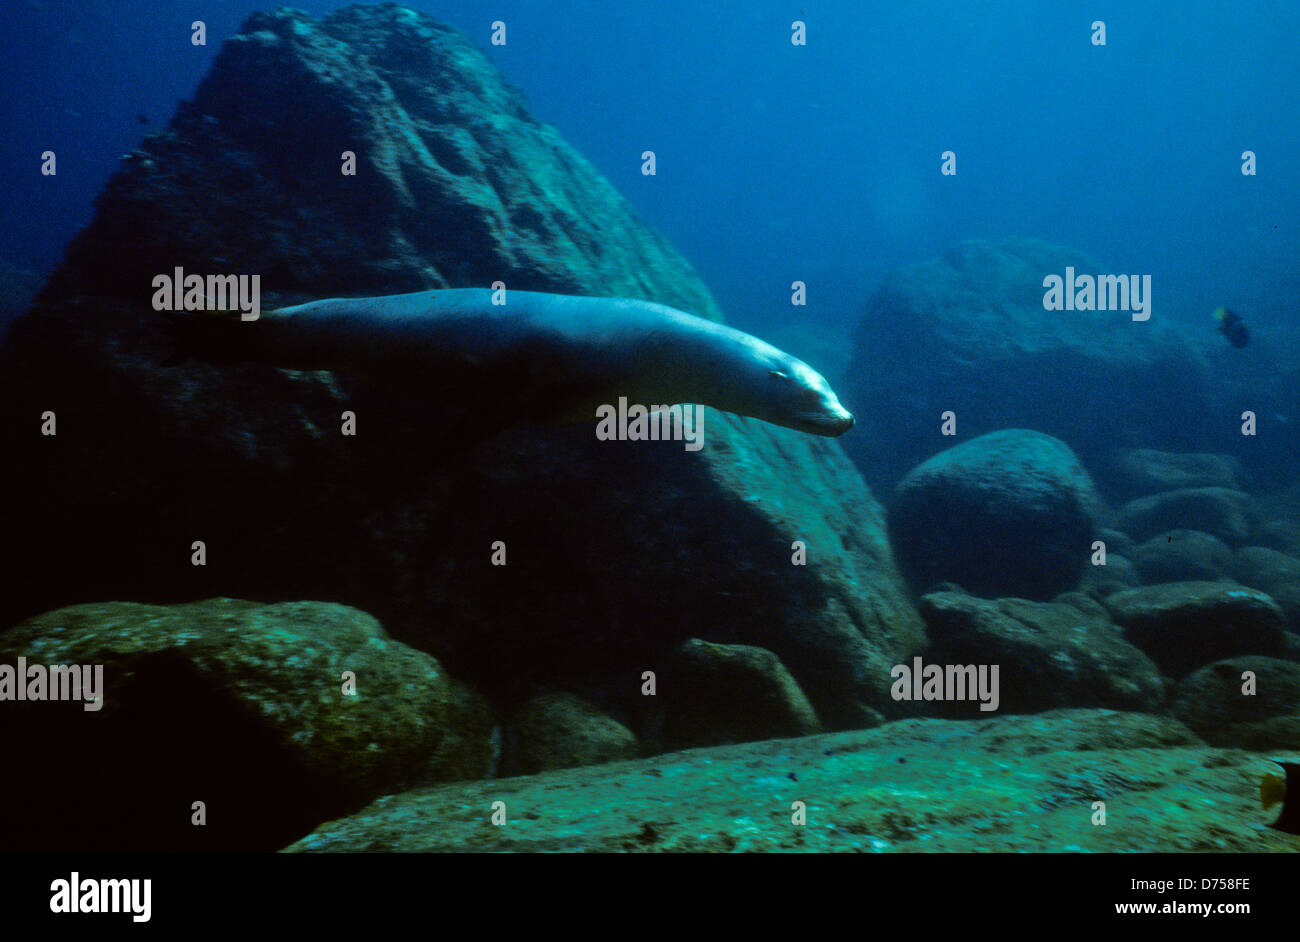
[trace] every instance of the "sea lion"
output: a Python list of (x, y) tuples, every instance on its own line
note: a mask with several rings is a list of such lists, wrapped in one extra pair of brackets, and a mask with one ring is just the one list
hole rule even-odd
[(189, 356), (212, 361), (255, 360), (282, 368), (350, 373), (385, 387), (456, 402), (491, 403), (492, 425), (499, 429), (521, 419), (546, 422), (595, 421), (597, 407), (623, 398), (644, 405), (701, 404), (817, 435), (839, 436), (855, 423), (822, 376), (802, 361), (743, 331), (660, 304), (637, 300), (509, 291), (503, 304), (493, 304), (494, 292), (487, 289), (451, 289), (377, 297), (325, 299), (264, 312), (256, 321), (238, 320), (238, 312), (196, 312), (171, 315)]

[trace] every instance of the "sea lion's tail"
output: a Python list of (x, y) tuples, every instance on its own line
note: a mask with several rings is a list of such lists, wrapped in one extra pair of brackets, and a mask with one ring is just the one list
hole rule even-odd
[(164, 311), (165, 324), (172, 340), (173, 352), (161, 365), (165, 368), (177, 366), (190, 361), (198, 361), (216, 364), (225, 364), (253, 359), (249, 330), (250, 324), (242, 322), (242, 312), (238, 310), (219, 309), (192, 311)]

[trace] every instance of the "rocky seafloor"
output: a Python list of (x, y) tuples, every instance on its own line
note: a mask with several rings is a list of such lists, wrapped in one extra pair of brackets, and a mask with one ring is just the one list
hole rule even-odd
[[(382, 798), (355, 814), (323, 825), (286, 849), (291, 852), (660, 851), (993, 852), (1252, 852), (1300, 850), (1300, 837), (1268, 827), (1275, 814), (1258, 808), (1258, 782), (1272, 766), (1257, 753), (1207, 747), (1185, 726), (1169, 718), (1101, 710), (1060, 710), (980, 721), (906, 720), (867, 730), (690, 750), (644, 759), (501, 780), (438, 786)], [(796, 801), (806, 807), (806, 824), (793, 824)], [(1104, 802), (1105, 824), (1097, 816), (1096, 801)]]

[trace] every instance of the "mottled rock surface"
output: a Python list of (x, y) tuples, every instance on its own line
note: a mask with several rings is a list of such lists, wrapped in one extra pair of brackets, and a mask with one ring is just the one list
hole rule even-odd
[[(1277, 769), (1256, 753), (1209, 748), (1172, 718), (1104, 711), (1067, 710), (982, 721), (904, 720), (872, 730), (692, 750), (637, 761), (450, 788), (423, 789), (378, 800), (359, 814), (324, 825), (287, 849), (296, 852), (558, 851), (647, 852), (704, 851), (929, 851), (1260, 852), (1300, 850), (1300, 838), (1267, 827), (1277, 814), (1258, 809), (1259, 778)], [(490, 818), (494, 801), (505, 802), (506, 824), (494, 825)], [(1106, 826), (1093, 824), (1093, 801), (1106, 802)], [(805, 804), (807, 824), (792, 824), (793, 802)]]
[(1105, 565), (1086, 565), (1081, 580), (1080, 588), (1096, 598), (1140, 585), (1142, 581), (1140, 574), (1131, 561), (1125, 556), (1107, 552)]

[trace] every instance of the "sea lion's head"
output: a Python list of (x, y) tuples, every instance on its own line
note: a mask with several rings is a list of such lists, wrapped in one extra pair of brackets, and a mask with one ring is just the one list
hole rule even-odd
[(697, 403), (815, 435), (836, 437), (852, 428), (855, 418), (845, 409), (824, 377), (806, 363), (746, 332), (658, 305), (642, 305), (659, 319), (640, 338), (638, 381), (635, 390), (650, 398), (628, 397), (635, 401)]
[(757, 418), (808, 433), (832, 437), (841, 435), (854, 426), (854, 418), (843, 406), (825, 378), (801, 360), (777, 351), (783, 360), (772, 364), (765, 377), (766, 395), (772, 406), (770, 410), (753, 413)]
[(854, 418), (841, 403), (825, 378), (808, 364), (753, 336), (721, 327), (727, 338), (724, 343), (731, 354), (715, 364), (717, 375), (726, 379), (723, 387), (715, 390), (716, 401), (710, 403), (722, 409), (807, 433), (832, 437), (841, 435), (854, 426)]

